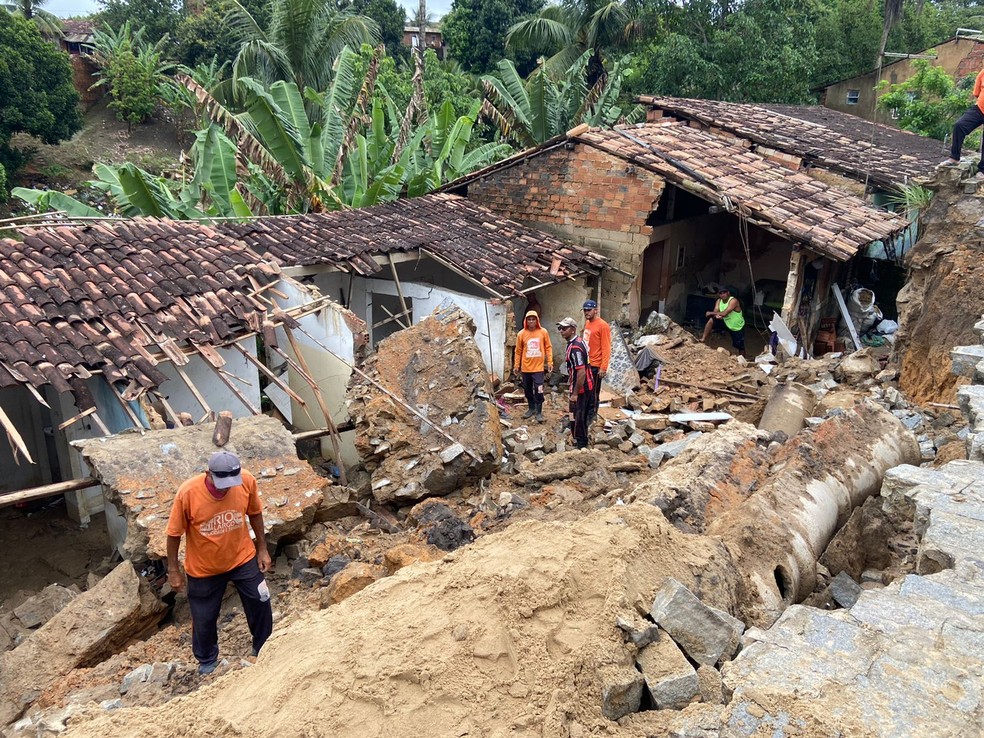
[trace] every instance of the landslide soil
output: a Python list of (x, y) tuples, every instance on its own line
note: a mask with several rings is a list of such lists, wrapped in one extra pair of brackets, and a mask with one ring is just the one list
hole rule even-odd
[[(951, 182), (937, 182), (931, 185), (938, 192), (922, 219), (923, 234), (907, 257), (907, 264), (911, 269), (910, 280), (897, 297), (900, 327), (894, 353), (900, 366), (899, 387), (917, 405), (929, 402), (954, 403), (957, 388), (968, 380), (951, 374), (950, 349), (954, 346), (977, 344), (981, 341), (973, 327), (984, 311), (984, 293), (979, 286), (984, 283), (984, 245), (976, 225), (984, 215), (984, 198), (979, 194), (968, 196)], [(939, 176), (954, 176), (956, 172), (948, 171)]]

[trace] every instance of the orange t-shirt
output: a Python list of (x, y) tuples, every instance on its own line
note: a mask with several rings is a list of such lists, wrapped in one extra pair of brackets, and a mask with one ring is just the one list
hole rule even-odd
[(976, 77), (973, 90), (973, 94), (976, 99), (977, 107), (984, 113), (984, 69)]
[(589, 364), (607, 373), (611, 356), (611, 346), (612, 342), (610, 325), (599, 317), (586, 321), (584, 329), (582, 333), (583, 339), (588, 348)]
[(247, 562), (256, 555), (255, 545), (251, 539), (248, 516), (262, 513), (262, 504), (257, 493), (257, 484), (254, 476), (243, 470), (243, 484), (229, 489), (222, 499), (217, 499), (207, 490), (204, 473), (192, 477), (181, 485), (174, 499), (166, 531), (166, 535), (175, 537), (186, 536), (185, 570), (193, 577), (206, 577), (227, 572)]

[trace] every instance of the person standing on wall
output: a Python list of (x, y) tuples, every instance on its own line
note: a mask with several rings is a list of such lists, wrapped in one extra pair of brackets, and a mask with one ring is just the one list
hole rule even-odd
[(707, 318), (701, 342), (706, 343), (712, 331), (716, 327), (726, 329), (731, 336), (733, 346), (739, 355), (744, 356), (745, 352), (744, 330), (745, 322), (739, 301), (732, 295), (729, 287), (723, 286), (719, 289), (718, 298), (714, 310), (705, 312)]
[[(262, 508), (254, 475), (242, 470), (239, 458), (234, 453), (219, 451), (210, 456), (207, 471), (190, 478), (180, 486), (174, 500), (166, 529), (168, 580), (175, 592), (184, 589), (187, 581), (187, 593), (192, 619), (192, 651), (199, 663), (199, 675), (211, 674), (218, 664), (217, 622), (226, 586), (231, 580), (238, 591), (252, 637), (252, 654), (256, 657), (272, 631), (272, 609), (269, 590), (263, 574), (271, 569), (271, 559), (266, 546)], [(178, 557), (182, 534), (186, 537), (185, 567), (187, 579), (181, 570)], [(250, 539), (249, 528), (253, 531), (255, 542)]]
[(597, 415), (600, 402), (600, 394), (602, 381), (606, 375), (610, 364), (612, 339), (610, 325), (600, 318), (596, 300), (588, 299), (583, 305), (585, 324), (583, 331), (583, 340), (587, 348), (588, 354), (589, 369), (592, 375), (593, 388), (588, 420), (588, 426), (592, 423)]
[(543, 390), (545, 373), (553, 372), (552, 347), (547, 330), (541, 327), (538, 315), (533, 309), (525, 315), (524, 327), (518, 335), (514, 356), (513, 372), (521, 374), (523, 390), (528, 404), (528, 409), (522, 417), (528, 419), (535, 416), (537, 422), (544, 422), (544, 417), (542, 413), (544, 398)]
[(573, 318), (567, 317), (556, 324), (561, 335), (567, 343), (566, 358), (569, 379), (568, 394), (572, 432), (576, 448), (580, 449), (588, 447), (588, 418), (593, 396), (593, 380), (588, 363), (588, 353), (583, 340), (577, 336), (577, 324)]
[[(950, 156), (943, 164), (957, 164), (960, 160), (963, 143), (966, 137), (977, 128), (984, 125), (984, 69), (976, 77), (973, 89), (973, 95), (976, 99), (975, 103), (958, 120), (954, 126), (952, 137)], [(981, 159), (978, 164), (977, 178), (984, 178), (984, 139), (982, 145)]]

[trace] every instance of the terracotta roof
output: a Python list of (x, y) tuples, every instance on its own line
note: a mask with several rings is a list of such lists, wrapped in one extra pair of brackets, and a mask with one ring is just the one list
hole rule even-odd
[(860, 118), (815, 106), (782, 106), (742, 104), (709, 100), (640, 96), (638, 101), (681, 119), (696, 121), (706, 126), (717, 128), (749, 141), (801, 157), (806, 164), (833, 170), (854, 178), (885, 186), (902, 185), (910, 178), (930, 175), (943, 156), (942, 143)]
[(386, 254), (422, 250), (463, 272), (495, 294), (506, 296), (517, 293), (531, 284), (558, 282), (578, 274), (597, 271), (607, 262), (604, 256), (569, 244), (553, 236), (502, 217), (460, 196), (433, 193), (418, 198), (404, 199), (367, 208), (329, 213), (263, 218), (244, 223), (224, 223), (215, 227), (242, 241), (258, 253), (272, 255), (286, 265), (346, 264), (361, 275), (371, 274), (380, 268), (373, 257)]
[(838, 260), (847, 260), (868, 243), (894, 236), (908, 225), (907, 221), (893, 214), (870, 207), (861, 200), (816, 180), (805, 173), (793, 171), (767, 160), (737, 143), (675, 121), (645, 124), (623, 132), (594, 130), (579, 136), (580, 140), (641, 165), (664, 176), (667, 180), (731, 210), (735, 210), (768, 230), (806, 244), (814, 250)]
[(894, 236), (907, 227), (907, 221), (891, 213), (870, 207), (862, 200), (825, 184), (802, 172), (795, 172), (765, 158), (739, 143), (671, 119), (613, 130), (593, 129), (581, 132), (577, 129), (448, 184), (442, 189), (459, 191), (470, 182), (500, 170), (534, 158), (569, 141), (580, 141), (654, 172), (670, 182), (728, 210), (741, 214), (751, 222), (784, 238), (807, 245), (810, 249), (841, 261), (847, 260), (869, 243)]
[(247, 296), (254, 290), (249, 275), (260, 285), (277, 280), (277, 268), (223, 234), (197, 223), (141, 219), (80, 227), (50, 227), (26, 231), (23, 242), (0, 239), (0, 387), (24, 384), (40, 387), (49, 383), (60, 392), (73, 392), (80, 411), (90, 406), (82, 380), (99, 371), (111, 381), (135, 381), (140, 388), (155, 387), (168, 378), (155, 367), (163, 341), (172, 352), (173, 342), (187, 341), (195, 345), (221, 344), (247, 332), (261, 330), (265, 312)]

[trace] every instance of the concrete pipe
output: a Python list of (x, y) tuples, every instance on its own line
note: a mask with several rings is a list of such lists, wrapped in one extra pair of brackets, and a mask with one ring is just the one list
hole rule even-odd
[(765, 484), (755, 494), (714, 521), (706, 533), (719, 537), (732, 554), (740, 579), (740, 615), (748, 623), (767, 628), (789, 604), (803, 600), (813, 589), (816, 581), (816, 562), (838, 529), (864, 500), (879, 491), (886, 470), (904, 463), (919, 464), (920, 454), (915, 437), (891, 413), (867, 399), (841, 414), (829, 418), (812, 433), (799, 433), (779, 450)]
[(792, 381), (776, 386), (765, 408), (761, 419), (758, 425), (759, 429), (771, 432), (783, 431), (790, 439), (806, 426), (806, 418), (812, 416), (817, 400), (815, 393), (809, 387)]

